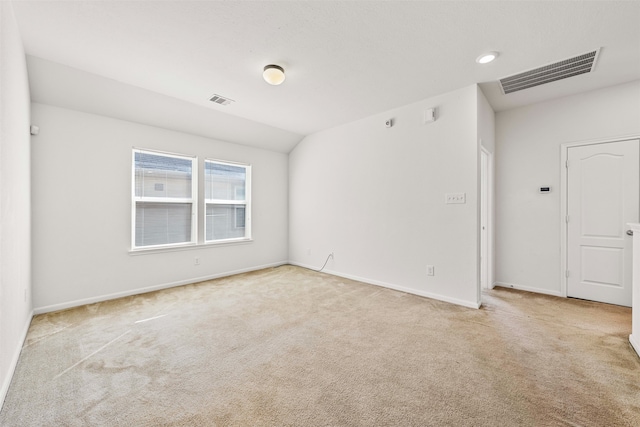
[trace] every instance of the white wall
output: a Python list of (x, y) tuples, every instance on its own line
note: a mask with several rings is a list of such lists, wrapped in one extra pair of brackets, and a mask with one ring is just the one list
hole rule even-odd
[(478, 94), (478, 135), (482, 142), (482, 146), (491, 153), (495, 153), (495, 113), (479, 86), (477, 90)]
[[(290, 153), (290, 196), (289, 259), (295, 264), (320, 268), (331, 251), (335, 252), (335, 259), (329, 261), (326, 271), (332, 273), (472, 307), (478, 305), (478, 174), (477, 89), (474, 85), (462, 89), (308, 136)], [(447, 192), (466, 192), (467, 204), (444, 204)], [(438, 107), (437, 121), (422, 125), (423, 109)], [(427, 264), (435, 265), (435, 276), (426, 276)], [(389, 117), (394, 120), (393, 128), (385, 128), (384, 123)]]
[(24, 51), (10, 3), (0, 1), (0, 406), (4, 400), (31, 318), (30, 257), (30, 177), (29, 94)]
[[(46, 105), (34, 103), (32, 107), (32, 121), (40, 127), (40, 134), (33, 138), (32, 148), (33, 258), (33, 300), (37, 313), (123, 295), (220, 276), (286, 262), (288, 254), (288, 156), (284, 154), (209, 139), (192, 135)], [(131, 238), (131, 168), (133, 147), (199, 156), (201, 165), (205, 157), (252, 164), (253, 215), (252, 228), (253, 242), (233, 245), (223, 245), (169, 252), (133, 255), (129, 253)], [(200, 257), (200, 265), (194, 265), (195, 256)]]
[[(640, 80), (629, 83), (502, 112), (496, 113), (496, 281), (501, 285), (561, 296), (561, 275), (560, 160), (562, 143), (600, 139), (640, 133)], [(552, 186), (551, 194), (543, 195), (537, 192), (540, 186)]]

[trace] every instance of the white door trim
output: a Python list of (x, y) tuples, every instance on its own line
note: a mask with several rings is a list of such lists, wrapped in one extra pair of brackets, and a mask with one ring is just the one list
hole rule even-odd
[(631, 135), (625, 135), (617, 137), (561, 143), (560, 182), (560, 210), (561, 240), (560, 244), (561, 252), (561, 266), (560, 270), (561, 296), (567, 298), (568, 288), (568, 280), (566, 273), (568, 266), (568, 228), (566, 220), (568, 212), (568, 187), (567, 185), (568, 173), (566, 165), (568, 158), (568, 149), (572, 147), (601, 144), (639, 139), (640, 134), (635, 134)]
[[(487, 270), (486, 274), (487, 278), (487, 285), (488, 289), (493, 289), (495, 286), (494, 269), (494, 164), (493, 153), (481, 146), (481, 150), (486, 156), (487, 161), (486, 192), (486, 196), (487, 234), (486, 232), (487, 244), (486, 261)], [(481, 189), (481, 191), (485, 191), (485, 189)]]

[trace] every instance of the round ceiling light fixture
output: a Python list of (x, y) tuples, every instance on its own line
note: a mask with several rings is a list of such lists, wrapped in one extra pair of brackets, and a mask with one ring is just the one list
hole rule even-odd
[(272, 64), (265, 66), (263, 72), (263, 77), (266, 82), (272, 85), (279, 85), (284, 82), (285, 76), (284, 69), (280, 66)]
[(499, 53), (494, 51), (493, 51), (480, 55), (476, 60), (476, 62), (481, 64), (485, 64), (491, 62), (496, 59), (499, 55)]

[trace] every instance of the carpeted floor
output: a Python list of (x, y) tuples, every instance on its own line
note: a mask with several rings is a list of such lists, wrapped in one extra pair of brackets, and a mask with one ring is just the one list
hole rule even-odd
[(502, 289), (485, 292), (482, 309), (474, 310), (290, 266), (284, 266), (35, 317), (0, 417), (1, 426), (640, 426), (640, 360), (628, 344), (632, 314), (629, 308)]

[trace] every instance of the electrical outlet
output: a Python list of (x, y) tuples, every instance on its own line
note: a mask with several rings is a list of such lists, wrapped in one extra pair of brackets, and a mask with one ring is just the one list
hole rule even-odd
[(194, 260), (194, 265), (200, 265), (200, 259), (199, 257), (195, 257)]
[(448, 204), (465, 204), (466, 202), (466, 193), (446, 193), (445, 198), (445, 203)]
[(434, 276), (435, 274), (435, 270), (433, 265), (427, 265), (427, 275), (430, 276)]

